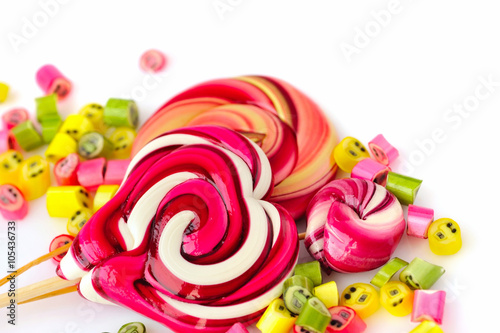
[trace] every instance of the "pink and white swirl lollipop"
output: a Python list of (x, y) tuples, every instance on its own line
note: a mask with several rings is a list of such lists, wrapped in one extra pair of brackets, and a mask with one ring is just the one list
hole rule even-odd
[(89, 300), (122, 305), (158, 321), (179, 332), (203, 331), (210, 332), (225, 332), (236, 322), (250, 322), (256, 319), (273, 299), (280, 296), (282, 282), (292, 274), (298, 255), (298, 236), (293, 218), (282, 208), (266, 201), (273, 187), (271, 166), (263, 151), (253, 142), (232, 130), (215, 126), (200, 126), (179, 129), (161, 135), (144, 146), (132, 159), (125, 178), (114, 198), (98, 211), (83, 227), (58, 269), (59, 275), (68, 279), (82, 278), (79, 287), (80, 293)]
[(305, 241), (305, 245), (309, 253), (316, 259), (321, 262), (324, 268), (341, 272), (360, 272), (369, 270), (379, 267), (388, 261), (399, 243), (405, 228), (405, 222), (402, 207), (394, 195), (378, 184), (366, 180), (356, 179), (340, 179), (331, 182), (322, 188), (313, 198), (308, 207), (307, 214), (307, 225)]

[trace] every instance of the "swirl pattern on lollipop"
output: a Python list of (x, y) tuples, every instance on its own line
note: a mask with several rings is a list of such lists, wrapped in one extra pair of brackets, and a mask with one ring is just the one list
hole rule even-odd
[(181, 332), (202, 330), (209, 332), (225, 332), (235, 321), (248, 322), (256, 319), (270, 302), (280, 295), (282, 282), (292, 274), (298, 255), (298, 236), (293, 218), (282, 208), (266, 201), (273, 186), (270, 165), (264, 153), (256, 144), (232, 130), (215, 126), (197, 126), (170, 131), (149, 142), (132, 159), (125, 178), (114, 198), (98, 211), (83, 227), (58, 269), (59, 275), (69, 279), (82, 277), (79, 287), (80, 293), (89, 300), (123, 305)]
[(314, 197), (308, 206), (305, 245), (309, 253), (322, 264), (325, 269), (343, 272), (361, 272), (376, 268), (387, 262), (399, 243), (405, 228), (405, 222), (402, 207), (394, 195), (381, 186), (369, 181), (358, 179), (340, 179), (331, 182), (320, 190)]
[(252, 139), (260, 145), (270, 160), (276, 184), (269, 201), (278, 203), (285, 207), (295, 219), (304, 214), (309, 201), (318, 190), (334, 178), (336, 170), (336, 166), (331, 154), (338, 140), (333, 126), (314, 102), (301, 92), (287, 83), (274, 78), (259, 76), (245, 76), (235, 78), (214, 80), (199, 84), (177, 95), (167, 102), (151, 117), (147, 120), (139, 132), (133, 146), (132, 154), (136, 154), (151, 139), (167, 131), (185, 126), (202, 125), (218, 125), (233, 129)]

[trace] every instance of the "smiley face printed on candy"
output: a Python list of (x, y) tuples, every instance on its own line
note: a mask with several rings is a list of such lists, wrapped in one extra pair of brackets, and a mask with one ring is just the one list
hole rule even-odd
[(108, 128), (105, 124), (103, 119), (104, 109), (102, 105), (95, 103), (91, 103), (86, 105), (79, 110), (78, 114), (85, 116), (93, 125), (95, 129), (101, 133), (104, 133)]
[(352, 137), (345, 137), (335, 148), (333, 153), (335, 161), (339, 167), (341, 169), (346, 172), (351, 172), (353, 168), (357, 163), (363, 159), (370, 157), (369, 153), (365, 146), (358, 140)]
[(124, 159), (129, 158), (131, 151), (133, 142), (136, 136), (136, 132), (132, 128), (126, 127), (118, 127), (110, 134), (108, 138), (113, 145), (113, 151), (110, 157), (117, 159)]
[(430, 289), (432, 286), (445, 272), (444, 268), (440, 266), (430, 263), (420, 258), (415, 257), (405, 269), (401, 272), (399, 277), (400, 281), (405, 283), (412, 289)]
[(75, 236), (76, 236), (81, 229), (91, 217), (93, 213), (93, 211), (87, 208), (83, 208), (78, 210), (68, 219), (67, 226), (67, 230), (70, 235)]
[(10, 220), (18, 220), (23, 219), (27, 215), (28, 211), (28, 205), (22, 193), (14, 186), (10, 184), (5, 184), (0, 186), (0, 212), (5, 219)]
[(407, 315), (411, 313), (413, 308), (413, 292), (407, 285), (402, 282), (398, 281), (390, 281), (382, 286), (380, 290), (380, 302), (383, 307), (391, 314), (395, 316), (402, 317)]
[(350, 307), (355, 310), (360, 317), (364, 319), (368, 317), (374, 313), (380, 306), (379, 299), (379, 295), (376, 289), (372, 286), (368, 284), (364, 283), (356, 283), (347, 287), (343, 292), (341, 296), (340, 303), (341, 306), (346, 306)]
[(86, 117), (80, 114), (72, 114), (67, 117), (64, 121), (59, 131), (67, 134), (77, 141), (86, 133), (94, 130), (94, 127), (91, 121)]
[(449, 255), (457, 253), (461, 249), (462, 245), (461, 232), (459, 225), (453, 220), (448, 218), (442, 218), (437, 220), (430, 224), (428, 231), (428, 239), (430, 248), (433, 253), (440, 255)]
[(4, 184), (9, 183), (16, 185), (17, 183), (18, 176), (20, 169), (20, 165), (23, 159), (22, 154), (14, 150), (8, 150), (0, 155), (0, 184)]
[(36, 199), (45, 194), (51, 183), (50, 176), (50, 167), (48, 161), (38, 155), (35, 155), (23, 161), (20, 166), (19, 183), (19, 187), (28, 201)]

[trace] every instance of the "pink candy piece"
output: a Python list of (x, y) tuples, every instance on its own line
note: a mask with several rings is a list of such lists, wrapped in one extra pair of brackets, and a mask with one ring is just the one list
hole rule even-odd
[(22, 219), (27, 215), (28, 211), (28, 203), (25, 199), (23, 195), (18, 188), (13, 185), (9, 184), (5, 184), (0, 186), (0, 212), (5, 219), (10, 220), (18, 220)]
[(408, 226), (407, 231), (407, 235), (424, 239), (428, 239), (427, 232), (429, 225), (434, 221), (434, 210), (429, 208), (412, 205), (410, 204), (408, 207), (407, 224)]
[(326, 333), (361, 333), (365, 331), (367, 326), (366, 324), (352, 308), (344, 306), (335, 306), (328, 309), (331, 315), (331, 320), (329, 324), (326, 329)]
[(240, 323), (236, 323), (225, 333), (248, 333), (248, 331), (244, 325)]
[(77, 170), (80, 163), (79, 155), (75, 153), (72, 153), (67, 156), (56, 163), (54, 167), (54, 173), (56, 181), (59, 186), (72, 185), (80, 185), (77, 176)]
[(380, 134), (370, 141), (368, 145), (375, 159), (379, 162), (385, 165), (388, 165), (394, 161), (399, 155), (398, 150), (391, 145), (384, 137), (382, 134)]
[(14, 108), (7, 112), (2, 115), (2, 120), (5, 129), (9, 130), (11, 129), (20, 123), (21, 123), (28, 120), (29, 116), (27, 110), (23, 108)]
[(53, 65), (44, 65), (37, 71), (36, 76), (36, 81), (39, 86), (47, 96), (54, 93), (57, 94), (59, 100), (64, 99), (70, 93), (72, 86), (71, 82)]
[(152, 49), (147, 51), (141, 56), (140, 61), (140, 65), (141, 69), (147, 72), (159, 72), (165, 67), (166, 63), (166, 59), (165, 55), (161, 52), (157, 50)]
[(95, 191), (100, 185), (104, 184), (104, 172), (106, 163), (106, 159), (102, 157), (103, 158), (99, 158), (86, 161), (80, 163), (77, 170), (77, 176), (79, 184), (83, 186), (90, 191)]
[(413, 310), (411, 316), (411, 322), (420, 322), (426, 320), (430, 320), (435, 322), (438, 324), (442, 324), (446, 294), (446, 292), (441, 290), (415, 290), (414, 295)]
[(12, 149), (12, 141), (10, 131), (6, 130), (0, 130), (0, 154), (10, 149)]
[(126, 174), (126, 171), (130, 163), (131, 159), (125, 159), (121, 160), (108, 160), (104, 178), (104, 184), (111, 185), (120, 185), (122, 182)]
[(370, 158), (366, 158), (357, 163), (354, 167), (351, 173), (352, 178), (364, 179), (372, 181), (380, 185), (385, 186), (386, 184), (388, 172), (392, 170), (389, 167), (374, 160)]

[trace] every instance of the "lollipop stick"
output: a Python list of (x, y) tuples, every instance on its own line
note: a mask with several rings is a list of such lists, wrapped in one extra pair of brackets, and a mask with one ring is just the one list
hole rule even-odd
[(1, 280), (0, 281), (0, 286), (1, 286), (8, 282), (13, 275), (18, 276), (32, 267), (37, 265), (54, 257), (65, 252), (67, 252), (71, 245), (71, 243), (67, 244), (52, 251), (32, 261), (18, 269), (17, 269), (16, 273), (10, 274), (6, 276)]
[(42, 295), (23, 301), (16, 303), (19, 304), (23, 304), (43, 299), (51, 297), (65, 294), (77, 291), (78, 290), (78, 286), (76, 283), (75, 285), (68, 287), (63, 288), (46, 294)]
[(304, 231), (303, 233), (299, 233), (298, 235), (298, 239), (300, 240), (304, 240), (305, 238), (306, 233)]
[[(20, 288), (15, 291), (15, 299), (16, 303), (24, 303), (30, 300), (35, 300), (49, 297), (54, 296), (59, 294), (60, 290), (70, 287), (74, 287), (78, 283), (80, 279), (72, 280), (65, 280), (56, 276), (30, 285), (25, 287)], [(11, 303), (11, 297), (9, 297), (9, 292), (4, 294), (0, 295), (0, 307), (5, 307)]]

